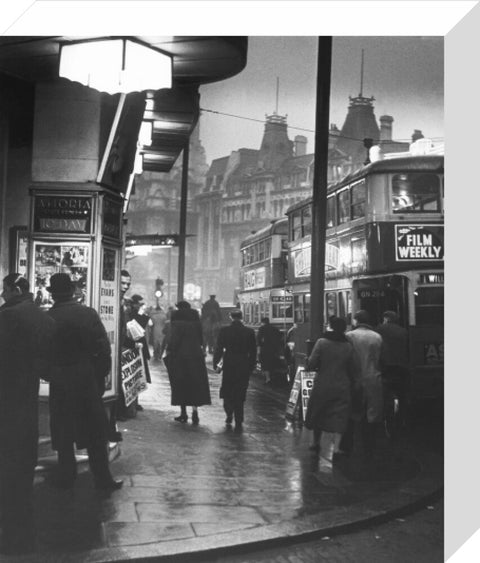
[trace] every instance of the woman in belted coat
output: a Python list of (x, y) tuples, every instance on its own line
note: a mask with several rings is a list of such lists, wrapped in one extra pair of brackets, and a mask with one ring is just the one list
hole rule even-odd
[(186, 406), (192, 406), (192, 424), (199, 424), (198, 406), (211, 404), (210, 390), (203, 346), (202, 326), (198, 312), (192, 308), (188, 302), (181, 301), (176, 304), (177, 310), (172, 313), (167, 345), (167, 354), (165, 359), (171, 386), (171, 404), (181, 406), (181, 414), (174, 420), (185, 423), (188, 419)]
[(319, 442), (320, 458), (320, 471), (331, 472), (333, 454), (338, 451), (342, 434), (347, 430), (351, 409), (352, 393), (359, 375), (359, 369), (353, 347), (345, 337), (346, 322), (343, 318), (331, 317), (330, 322), (331, 331), (327, 331), (317, 340), (307, 361), (307, 369), (317, 371), (308, 403), (305, 425), (308, 429), (313, 429), (315, 444)]

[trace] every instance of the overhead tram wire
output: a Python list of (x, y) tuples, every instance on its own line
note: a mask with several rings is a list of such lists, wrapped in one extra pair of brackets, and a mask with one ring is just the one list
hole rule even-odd
[[(200, 108), (200, 111), (234, 118), (264, 124), (265, 120), (243, 116), (238, 115), (204, 108)], [(315, 133), (315, 131), (311, 129), (296, 126), (288, 125), (288, 129), (293, 129), (298, 131), (302, 131), (310, 133)], [(357, 138), (344, 135), (336, 135), (337, 138), (339, 138), (363, 142), (364, 138)], [(397, 139), (391, 141), (393, 142), (411, 142), (411, 138), (405, 139)], [(442, 141), (445, 139), (442, 137), (429, 137), (430, 140), (435, 141)]]

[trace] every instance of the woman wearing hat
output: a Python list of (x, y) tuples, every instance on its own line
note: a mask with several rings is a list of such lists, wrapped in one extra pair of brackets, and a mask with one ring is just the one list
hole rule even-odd
[(169, 337), (167, 348), (167, 356), (165, 360), (169, 375), (171, 387), (171, 404), (181, 406), (181, 413), (175, 420), (181, 422), (187, 422), (188, 418), (187, 411), (187, 406), (192, 406), (192, 424), (199, 424), (198, 406), (211, 404), (210, 390), (203, 346), (202, 328), (198, 312), (186, 301), (180, 301), (176, 304), (177, 310), (172, 313)]

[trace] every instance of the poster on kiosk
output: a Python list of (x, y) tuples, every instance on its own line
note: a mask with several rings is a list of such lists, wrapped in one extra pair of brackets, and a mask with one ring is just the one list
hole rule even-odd
[[(82, 186), (75, 189), (69, 186), (63, 190), (58, 186), (51, 188), (31, 189), (32, 202), (29, 244), (29, 279), (36, 304), (46, 311), (54, 304), (47, 289), (52, 275), (56, 273), (68, 273), (75, 285), (74, 299), (93, 308), (98, 312), (107, 332), (112, 350), (112, 368), (107, 381), (104, 401), (112, 400), (118, 395), (117, 378), (111, 375), (117, 373), (119, 357), (118, 339), (120, 316), (119, 278), (121, 266), (123, 197), (114, 192), (98, 185), (89, 190)], [(48, 383), (41, 382), (40, 396), (48, 395)]]

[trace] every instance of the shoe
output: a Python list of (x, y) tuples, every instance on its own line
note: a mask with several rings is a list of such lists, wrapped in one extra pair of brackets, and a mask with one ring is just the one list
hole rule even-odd
[(309, 448), (310, 451), (313, 451), (318, 453), (320, 450), (320, 445), (318, 444), (312, 444)]
[(188, 416), (186, 415), (179, 415), (179, 416), (174, 418), (174, 420), (179, 422), (184, 423), (188, 421)]
[(198, 425), (199, 423), (199, 417), (197, 411), (193, 411), (192, 414), (192, 424), (194, 425)]
[(226, 421), (225, 419), (225, 423), (228, 425), (231, 425), (233, 420), (233, 417), (231, 416), (227, 416)]
[(96, 483), (95, 487), (97, 490), (106, 491), (112, 491), (119, 490), (123, 485), (123, 480), (118, 480), (112, 479), (112, 480), (106, 483)]
[(144, 407), (141, 405), (137, 403), (136, 408), (137, 411), (144, 411)]
[(116, 432), (112, 432), (108, 437), (109, 442), (113, 442), (112, 443), (123, 441), (123, 437), (121, 432), (119, 431), (114, 431)]
[(236, 423), (234, 429), (235, 432), (237, 433), (241, 433), (243, 431), (243, 427), (242, 423)]

